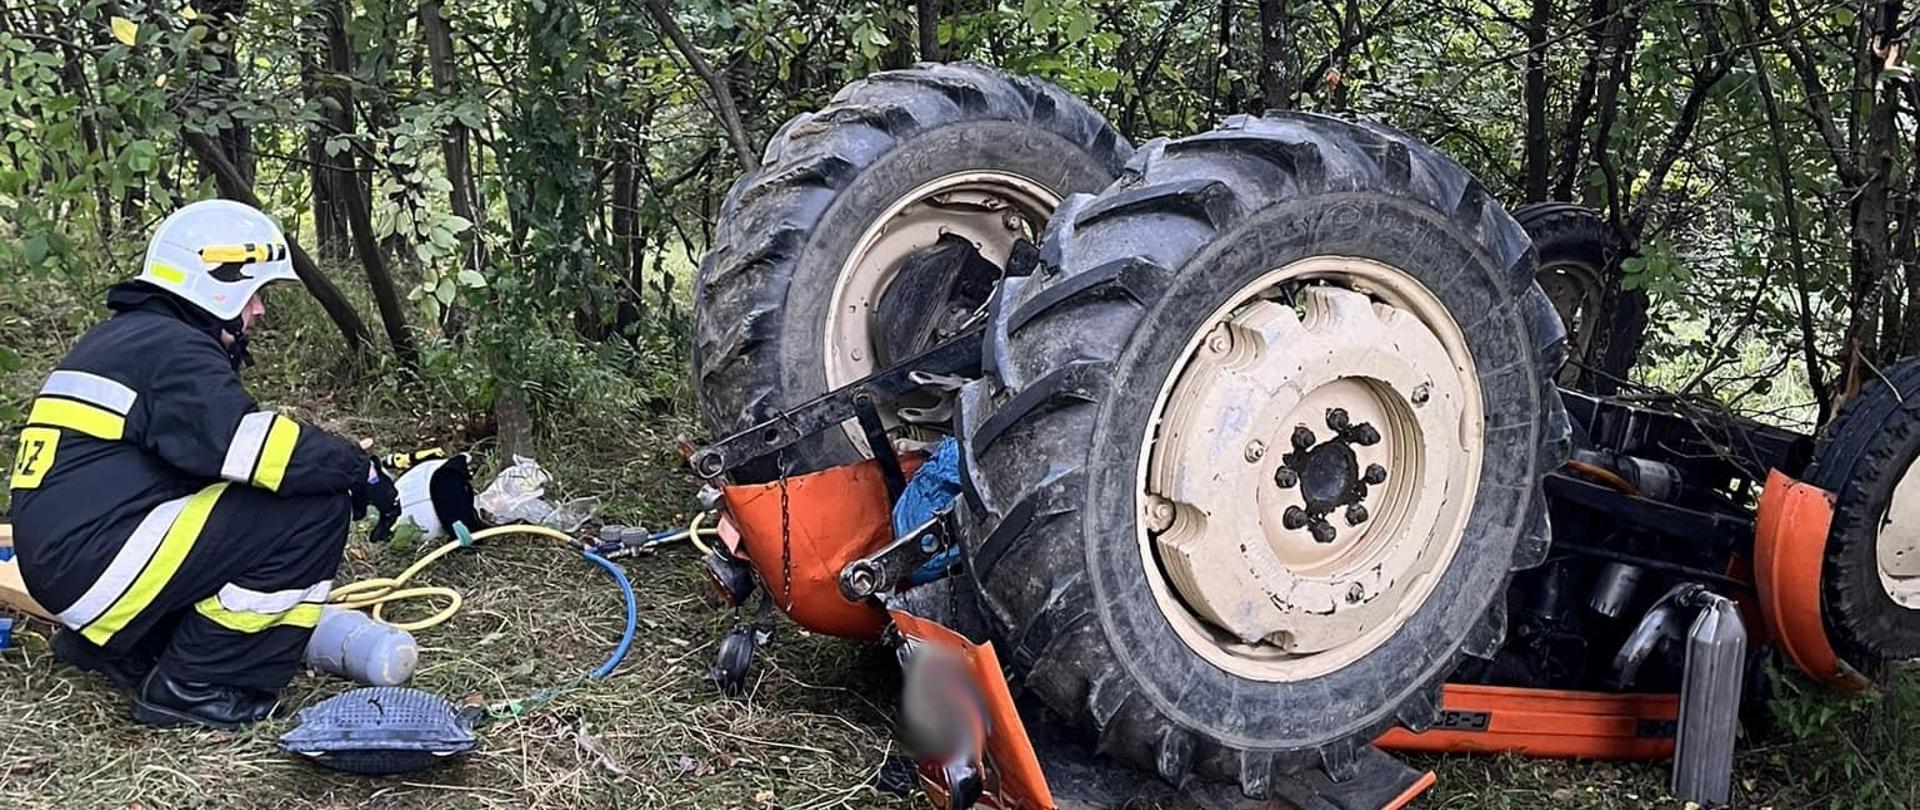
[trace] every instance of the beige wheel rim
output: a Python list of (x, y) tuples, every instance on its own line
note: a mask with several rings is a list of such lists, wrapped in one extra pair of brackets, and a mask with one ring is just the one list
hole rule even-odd
[[(1537, 274), (1538, 283), (1555, 308), (1568, 335), (1569, 358), (1584, 359), (1592, 340), (1591, 321), (1601, 306), (1601, 287), (1599, 279), (1586, 264), (1572, 262), (1557, 262), (1542, 265)], [(1558, 380), (1563, 384), (1573, 383), (1579, 368), (1570, 362), (1558, 373)]]
[(1368, 259), (1326, 256), (1305, 259), (1267, 273), (1234, 294), (1191, 339), (1159, 393), (1141, 453), (1138, 539), (1154, 597), (1186, 645), (1225, 671), (1261, 681), (1294, 681), (1323, 675), (1354, 662), (1380, 645), (1424, 603), (1459, 547), (1478, 484), (1484, 424), (1480, 386), (1462, 331), (1433, 294), (1400, 269)]
[(1884, 591), (1894, 601), (1907, 609), (1920, 609), (1920, 464), (1911, 464), (1893, 490), (1886, 514), (1880, 525), (1876, 540), (1876, 559), (1879, 578)]
[[(835, 282), (824, 333), (825, 380), (829, 391), (855, 382), (882, 368), (875, 357), (874, 307), (910, 254), (935, 244), (946, 233), (968, 238), (985, 259), (1004, 269), (1013, 244), (1022, 238), (1035, 242), (1061, 196), (1029, 178), (998, 170), (955, 173), (929, 182), (900, 197), (869, 226), (841, 266)], [(858, 426), (850, 421), (844, 428), (855, 446), (869, 452)], [(883, 414), (892, 425), (891, 414)]]

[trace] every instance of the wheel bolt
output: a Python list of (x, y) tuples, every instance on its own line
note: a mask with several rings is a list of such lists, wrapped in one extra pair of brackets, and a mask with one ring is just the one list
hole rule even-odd
[(1316, 542), (1324, 544), (1334, 542), (1337, 536), (1335, 528), (1325, 521), (1321, 520), (1313, 524), (1310, 530), (1312, 537)]
[(1245, 449), (1244, 454), (1245, 460), (1249, 462), (1258, 462), (1264, 455), (1266, 448), (1264, 442), (1256, 439), (1248, 443)]
[(1276, 469), (1274, 476), (1274, 483), (1281, 488), (1291, 488), (1297, 485), (1299, 481), (1298, 473), (1290, 467), (1283, 466)]
[(1283, 526), (1290, 530), (1297, 530), (1307, 525), (1309, 519), (1303, 509), (1297, 506), (1289, 506), (1283, 514), (1282, 518)]
[(1364, 446), (1370, 446), (1376, 444), (1380, 439), (1380, 434), (1372, 425), (1363, 423), (1353, 429), (1351, 439), (1357, 444)]
[(1297, 426), (1291, 437), (1291, 443), (1295, 450), (1303, 451), (1313, 446), (1316, 442), (1316, 438), (1313, 432), (1305, 426)]
[(1357, 604), (1363, 600), (1365, 596), (1365, 590), (1358, 582), (1351, 584), (1346, 594), (1346, 601), (1350, 604)]
[(1173, 503), (1163, 497), (1155, 495), (1150, 495), (1146, 515), (1146, 520), (1149, 530), (1157, 532), (1164, 531), (1170, 528), (1175, 518), (1175, 509)]
[(1377, 485), (1383, 483), (1387, 478), (1387, 471), (1381, 464), (1369, 464), (1365, 471), (1363, 480), (1370, 485)]
[(1431, 394), (1430, 385), (1424, 383), (1417, 386), (1411, 393), (1410, 398), (1412, 403), (1416, 406), (1423, 405), (1429, 401)]
[(1339, 408), (1332, 408), (1326, 412), (1326, 426), (1335, 431), (1344, 431), (1350, 426), (1349, 414), (1343, 409)]
[(1233, 348), (1233, 341), (1226, 325), (1224, 323), (1215, 327), (1206, 338), (1205, 347), (1208, 352), (1218, 355), (1225, 355)]
[(1348, 506), (1345, 513), (1346, 520), (1350, 526), (1356, 526), (1367, 521), (1369, 517), (1369, 512), (1363, 505), (1355, 503)]

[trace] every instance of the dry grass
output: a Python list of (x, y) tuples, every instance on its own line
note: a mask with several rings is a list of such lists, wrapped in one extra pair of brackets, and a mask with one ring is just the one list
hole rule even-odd
[[(869, 784), (895, 745), (888, 725), (896, 687), (885, 652), (804, 634), (784, 624), (741, 699), (724, 699), (702, 680), (717, 641), (736, 617), (709, 604), (690, 550), (679, 548), (625, 564), (638, 589), (642, 624), (634, 653), (612, 679), (573, 687), (546, 703), (482, 727), (480, 751), (459, 763), (405, 778), (369, 779), (331, 774), (278, 751), (272, 741), (292, 723), (284, 718), (238, 734), (148, 730), (126, 720), (123, 698), (101, 679), (78, 674), (52, 661), (41, 638), (0, 653), (0, 807), (294, 808), (834, 808), (924, 806), (877, 792)], [(503, 539), (448, 559), (425, 574), (425, 581), (460, 588), (468, 605), (450, 624), (422, 633), (422, 668), (415, 685), (457, 700), (508, 701), (574, 678), (601, 662), (621, 630), (619, 598), (601, 572), (543, 540)], [(1739, 803), (1758, 808), (1914, 806), (1919, 752), (1909, 730), (1920, 718), (1920, 698), (1910, 675), (1882, 701), (1844, 701), (1813, 692), (1784, 703), (1791, 727), (1775, 737), (1743, 746)], [(684, 520), (695, 489), (668, 447), (683, 424), (670, 415), (633, 413), (549, 431), (540, 454), (566, 495), (601, 494), (608, 520), (662, 527)], [(1442, 781), (1420, 806), (1436, 808), (1677, 806), (1664, 795), (1665, 765), (1568, 763), (1514, 758), (1420, 758)], [(302, 404), (310, 416), (358, 435), (380, 435), (391, 448), (458, 434), (463, 420), (428, 403), (382, 400), (331, 370), (307, 345), (321, 328), (261, 340), (262, 363), (248, 378), (270, 401)], [(21, 403), (76, 329), (67, 327), (72, 300), (0, 317), (0, 336), (29, 356), (25, 369), (0, 378), (0, 403)], [(398, 571), (418, 551), (370, 547), (357, 538), (340, 580)], [(286, 691), (288, 703), (301, 707), (350, 687), (337, 679), (306, 676)], [(62, 309), (61, 327), (43, 331), (25, 326)], [(1, 426), (0, 455), (10, 454), (11, 426)]]

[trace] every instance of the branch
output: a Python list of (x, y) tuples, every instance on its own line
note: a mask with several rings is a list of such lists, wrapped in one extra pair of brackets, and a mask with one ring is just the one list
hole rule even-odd
[[(1794, 182), (1787, 160), (1788, 143), (1784, 123), (1776, 102), (1769, 70), (1757, 46), (1749, 46), (1749, 56), (1754, 65), (1756, 81), (1763, 103), (1773, 147), (1770, 151), (1776, 182), (1780, 188), (1790, 250), (1802, 354), (1809, 383), (1818, 407), (1816, 427), (1827, 421), (1831, 401), (1824, 379), (1812, 321), (1809, 286), (1807, 275), (1808, 263), (1803, 242)], [(1757, 0), (1753, 6), (1765, 17), (1765, 0)]]
[[(370, 334), (357, 312), (291, 235), (286, 234), (289, 252), (296, 274), (340, 330), (351, 353), (357, 356), (363, 351)], [(202, 133), (183, 131), (182, 136), (198, 159), (211, 170), (222, 197), (244, 203), (257, 209), (262, 207), (259, 199), (243, 180), (240, 172), (212, 140)]]
[(726, 79), (716, 72), (688, 39), (660, 0), (644, 0), (643, 5), (655, 22), (671, 41), (692, 69), (707, 85), (712, 96), (717, 115), (744, 170), (751, 172), (758, 168), (758, 160), (746, 133)]

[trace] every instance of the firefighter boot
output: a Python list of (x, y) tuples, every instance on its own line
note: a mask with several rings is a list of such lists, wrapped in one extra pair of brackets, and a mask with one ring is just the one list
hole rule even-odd
[(141, 683), (133, 698), (131, 712), (133, 719), (144, 724), (160, 727), (195, 725), (224, 730), (231, 730), (268, 718), (277, 703), (277, 694), (271, 691), (176, 680), (154, 668)]
[(139, 652), (116, 653), (96, 645), (74, 631), (63, 628), (55, 633), (49, 645), (56, 658), (81, 670), (102, 675), (122, 689), (134, 690), (153, 667), (153, 657)]

